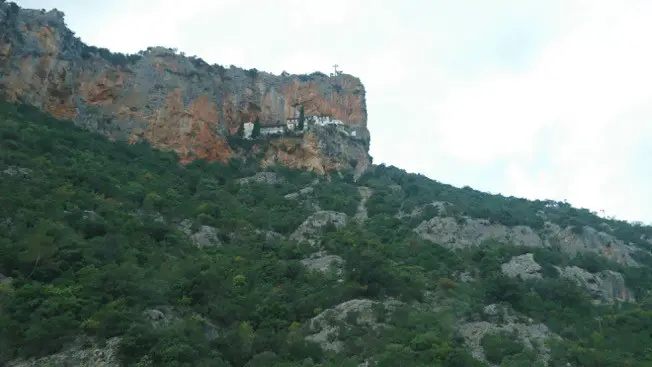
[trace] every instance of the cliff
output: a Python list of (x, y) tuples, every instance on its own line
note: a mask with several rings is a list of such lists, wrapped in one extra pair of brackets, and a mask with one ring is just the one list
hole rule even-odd
[(64, 14), (56, 9), (49, 11), (22, 9), (12, 3), (0, 3), (0, 92), (7, 100), (35, 106), (60, 119), (69, 119), (90, 130), (99, 132), (115, 139), (124, 139), (134, 142), (144, 139), (155, 147), (177, 152), (183, 164), (199, 158), (224, 162), (241, 152), (229, 144), (227, 137), (236, 134), (241, 124), (259, 119), (262, 125), (282, 124), (299, 116), (299, 107), (303, 105), (306, 117), (327, 117), (340, 122), (347, 131), (356, 130), (355, 139), (315, 140), (319, 137), (333, 135), (319, 131), (323, 127), (317, 126), (293, 139), (294, 150), (281, 151), (277, 148), (286, 142), (274, 136), (261, 141), (258, 148), (265, 151), (261, 164), (282, 163), (323, 173), (334, 169), (353, 168), (362, 172), (370, 161), (368, 154), (369, 138), (364, 87), (358, 78), (344, 74), (328, 76), (321, 73), (306, 75), (274, 75), (254, 69), (246, 70), (232, 66), (211, 65), (196, 57), (189, 57), (165, 47), (152, 47), (133, 55), (119, 54), (84, 44), (64, 23)]

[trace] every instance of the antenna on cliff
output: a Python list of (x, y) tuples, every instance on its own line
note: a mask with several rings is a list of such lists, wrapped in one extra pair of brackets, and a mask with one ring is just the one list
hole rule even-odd
[(334, 70), (336, 75), (339, 75), (343, 72), (336, 69), (340, 66), (337, 64), (336, 64), (334, 65), (333, 66)]

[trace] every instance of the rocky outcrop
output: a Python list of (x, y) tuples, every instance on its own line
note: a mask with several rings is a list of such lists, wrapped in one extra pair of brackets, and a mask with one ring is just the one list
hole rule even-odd
[(320, 234), (322, 229), (329, 224), (331, 224), (336, 228), (340, 228), (347, 224), (348, 219), (347, 214), (333, 211), (320, 211), (308, 217), (291, 235), (289, 238), (298, 242), (306, 241), (315, 246), (319, 241)]
[(379, 302), (366, 299), (354, 299), (338, 305), (321, 313), (310, 320), (307, 325), (309, 334), (305, 339), (318, 343), (323, 349), (338, 352), (343, 348), (343, 341), (338, 340), (339, 333), (339, 329), (336, 324), (347, 325), (351, 320), (351, 313), (355, 316), (352, 321), (357, 325), (362, 326), (367, 328), (368, 332), (372, 332), (376, 329), (385, 325), (377, 321), (373, 311), (374, 306), (380, 306), (390, 311), (402, 303), (391, 299), (384, 302)]
[(317, 179), (313, 181), (313, 182), (297, 191), (285, 195), (284, 198), (290, 200), (296, 200), (300, 202), (302, 206), (310, 212), (315, 213), (323, 210), (320, 205), (319, 201), (314, 194), (315, 194), (315, 187), (321, 182)]
[(308, 185), (296, 192), (285, 195), (284, 198), (289, 199), (295, 200), (296, 199), (304, 199), (309, 197), (312, 196), (315, 187), (320, 183), (319, 179), (316, 179)]
[(219, 239), (217, 229), (213, 227), (205, 225), (200, 225), (196, 231), (192, 231), (192, 222), (189, 220), (185, 220), (180, 223), (179, 227), (189, 238), (194, 245), (198, 247), (206, 247), (221, 246), (222, 244), (221, 240)]
[(436, 217), (422, 223), (414, 230), (424, 238), (450, 248), (461, 248), (473, 246), (478, 246), (488, 241), (493, 241), (501, 243), (512, 243), (518, 246), (542, 247), (544, 244), (540, 237), (529, 227), (524, 226), (508, 227), (498, 224), (493, 224), (489, 221), (484, 219), (466, 218), (459, 219), (448, 217)]
[[(152, 47), (133, 55), (118, 54), (84, 44), (65, 25), (63, 12), (55, 10), (47, 11), (17, 8), (3, 1), (0, 5), (0, 92), (6, 99), (34, 106), (58, 118), (74, 120), (77, 124), (115, 139), (125, 139), (133, 142), (144, 140), (159, 148), (177, 151), (183, 164), (199, 157), (211, 161), (226, 161), (237, 152), (226, 137), (236, 134), (241, 124), (259, 120), (263, 126), (296, 121), (302, 105), (307, 118), (328, 119), (341, 123), (341, 128), (309, 130), (301, 139), (301, 148), (291, 155), (279, 149), (285, 140), (273, 139), (262, 164), (282, 163), (319, 172), (352, 167), (363, 170), (368, 161), (369, 135), (364, 87), (358, 78), (346, 74), (274, 75), (254, 69), (248, 70), (209, 64), (197, 57), (186, 57), (172, 48)], [(359, 164), (350, 165), (354, 158)]]
[(95, 345), (88, 347), (80, 340), (74, 345), (58, 353), (43, 358), (26, 360), (18, 360), (7, 363), (7, 367), (26, 367), (49, 366), (67, 366), (90, 367), (117, 367), (122, 366), (117, 357), (118, 345), (121, 339), (116, 337), (107, 340), (103, 346)]
[(252, 176), (243, 178), (237, 180), (238, 184), (242, 184), (261, 183), (273, 185), (274, 184), (286, 182), (283, 178), (278, 176), (275, 172), (259, 172)]
[(32, 172), (30, 169), (12, 166), (9, 167), (2, 171), (2, 173), (11, 176), (27, 176)]
[[(616, 301), (634, 301), (633, 292), (626, 287), (624, 276), (620, 273), (615, 271), (606, 270), (596, 273), (591, 273), (577, 266), (559, 267), (555, 266), (560, 276), (572, 280), (579, 286), (587, 291), (593, 297), (596, 302), (601, 302), (612, 303)], [(543, 278), (541, 272), (542, 267), (535, 261), (532, 253), (528, 253), (523, 255), (512, 257), (510, 261), (501, 265), (502, 272), (507, 276), (515, 278), (519, 277), (524, 280)]]
[(546, 223), (544, 228), (538, 233), (526, 226), (518, 226), (510, 227), (494, 223), (484, 219), (468, 218), (436, 217), (421, 223), (415, 230), (421, 237), (449, 248), (463, 248), (493, 242), (518, 246), (535, 247), (554, 247), (571, 256), (581, 253), (593, 253), (601, 255), (621, 264), (632, 266), (638, 265), (630, 255), (640, 250), (623, 242), (608, 234), (589, 227), (584, 227), (581, 233), (575, 233), (569, 228), (564, 228), (552, 223)]
[(314, 192), (314, 188), (310, 186), (303, 188), (296, 192), (285, 195), (284, 198), (289, 199), (297, 199), (308, 196), (308, 195), (313, 193)]
[(434, 202), (421, 206), (415, 208), (409, 212), (404, 212), (402, 207), (396, 215), (397, 218), (411, 218), (416, 217), (420, 215), (428, 213), (430, 211), (434, 211), (436, 214), (436, 216), (447, 216), (449, 209), (452, 205), (451, 203), (440, 201), (434, 201)]
[(635, 301), (632, 291), (626, 287), (624, 276), (621, 273), (609, 270), (602, 271), (594, 274), (576, 266), (572, 266), (562, 268), (556, 267), (561, 276), (572, 280), (590, 293), (597, 302), (601, 302), (612, 303), (616, 301), (627, 301), (631, 302)]
[(368, 200), (372, 195), (372, 191), (369, 187), (359, 186), (358, 190), (360, 197), (360, 201), (358, 204), (357, 210), (354, 218), (358, 221), (365, 221), (368, 217), (368, 213), (367, 209), (366, 204)]
[(593, 253), (601, 255), (611, 260), (624, 265), (633, 266), (638, 266), (638, 263), (632, 258), (632, 254), (640, 250), (606, 233), (587, 226), (583, 227), (581, 233), (574, 232), (568, 228), (564, 228), (552, 223), (546, 223), (543, 235), (546, 241), (546, 246), (554, 246), (559, 248), (564, 252), (572, 256), (578, 253)]
[(481, 342), (484, 336), (488, 334), (495, 334), (503, 332), (511, 333), (515, 333), (527, 349), (536, 352), (542, 362), (546, 365), (550, 357), (550, 350), (546, 343), (549, 338), (558, 339), (559, 337), (548, 329), (544, 324), (536, 323), (533, 319), (524, 317), (517, 317), (509, 314), (505, 308), (499, 305), (492, 304), (484, 307), (484, 315), (489, 321), (480, 321), (461, 324), (458, 328), (465, 341), (475, 359), (487, 362)]
[(540, 269), (541, 271), (541, 266), (535, 261), (532, 253), (528, 253), (523, 255), (513, 257), (510, 261), (501, 265), (501, 269), (504, 274), (510, 277), (520, 277), (524, 280), (541, 278)]
[(323, 251), (319, 251), (301, 260), (301, 264), (304, 265), (307, 269), (321, 272), (325, 273), (326, 272), (333, 267), (338, 275), (342, 275), (342, 268), (344, 261), (340, 256), (334, 255), (330, 255)]

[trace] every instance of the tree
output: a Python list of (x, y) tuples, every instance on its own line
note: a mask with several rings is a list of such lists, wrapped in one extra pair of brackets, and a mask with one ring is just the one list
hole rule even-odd
[(256, 138), (260, 136), (261, 130), (261, 128), (260, 119), (257, 117), (254, 123), (254, 124), (251, 136), (252, 138)]
[(237, 131), (237, 136), (241, 138), (245, 137), (244, 136), (244, 122), (241, 122)]
[(25, 253), (25, 260), (34, 262), (28, 277), (29, 279), (33, 275), (39, 265), (44, 263), (55, 253), (56, 249), (54, 242), (55, 239), (47, 233), (50, 225), (47, 221), (41, 221), (35, 231), (26, 238), (27, 244), (27, 249)]
[(303, 131), (305, 123), (305, 114), (304, 107), (302, 104), (300, 107), (298, 125), (298, 129), (301, 131)]

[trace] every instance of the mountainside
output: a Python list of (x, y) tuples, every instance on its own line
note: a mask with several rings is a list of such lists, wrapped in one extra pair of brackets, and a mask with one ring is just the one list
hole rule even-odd
[[(250, 116), (247, 107), (223, 114), (225, 90), (246, 103), (275, 97), (253, 96), (234, 81), (216, 82), (209, 70), (185, 80), (166, 71), (142, 72), (157, 62), (160, 48), (110, 64), (108, 50), (76, 58), (85, 46), (67, 34), (59, 13), (24, 10), (0, 0), (2, 29), (12, 31), (0, 34), (0, 83), (6, 100), (0, 100), (0, 366), (173, 366), (388, 367), (393, 366), (500, 367), (652, 367), (652, 227), (603, 218), (563, 202), (526, 200), (450, 186), (391, 166), (370, 165), (363, 89), (348, 96), (327, 92), (296, 111), (273, 106)], [(352, 77), (271, 76), (260, 72), (253, 79), (285, 88), (320, 88)], [(159, 107), (156, 94), (141, 85), (148, 78), (165, 80), (179, 105)], [(203, 93), (216, 100), (217, 118), (198, 119), (190, 101)], [(307, 128), (273, 133), (280, 126), (252, 123), (282, 113), (289, 123), (306, 122)], [(141, 101), (126, 110), (149, 118), (122, 118), (128, 92), (142, 88)], [(134, 85), (95, 82), (109, 70), (124, 72)], [(105, 91), (95, 109), (84, 96), (89, 85)], [(190, 59), (170, 54), (166, 62), (184, 63)], [(53, 44), (56, 56), (42, 53), (42, 45)], [(216, 89), (193, 93), (207, 83), (217, 83)], [(52, 70), (65, 70), (63, 83), (54, 78)], [(233, 76), (245, 72), (233, 67), (224, 73)], [(68, 102), (77, 115), (62, 114)], [(267, 126), (272, 133), (253, 132)], [(279, 91), (267, 85), (268, 96)]]
[[(134, 55), (117, 54), (84, 44), (65, 25), (62, 12), (26, 9), (0, 1), (0, 91), (7, 100), (32, 105), (61, 119), (69, 119), (93, 131), (100, 132), (112, 138), (133, 141), (144, 139), (155, 147), (177, 151), (182, 162), (187, 163), (196, 158), (225, 162), (232, 156), (245, 153), (228, 142), (228, 136), (235, 135), (242, 123), (252, 123), (258, 119), (263, 127), (297, 121), (303, 108), (306, 120), (326, 120), (342, 125), (346, 136), (332, 141), (311, 130), (282, 140), (259, 142), (263, 164), (281, 162), (290, 166), (323, 172), (346, 168), (366, 169), (370, 159), (368, 155), (369, 139), (364, 87), (358, 78), (344, 74), (328, 76), (319, 72), (308, 75), (273, 75), (253, 69), (245, 70), (231, 66), (210, 65), (196, 57), (186, 57), (169, 48), (153, 47)], [(284, 144), (294, 148), (290, 154), (280, 148)]]
[(601, 218), (558, 202), (529, 201), (452, 187), (392, 167), (376, 166), (354, 182), (352, 173), (323, 176), (277, 165), (260, 170), (257, 159), (231, 159), (227, 164), (198, 160), (182, 167), (173, 153), (154, 150), (144, 142), (131, 145), (78, 129), (72, 123), (56, 120), (28, 106), (1, 103), (0, 114), (0, 362), (8, 366), (394, 366), (649, 366), (652, 361), (652, 281), (651, 228)]

